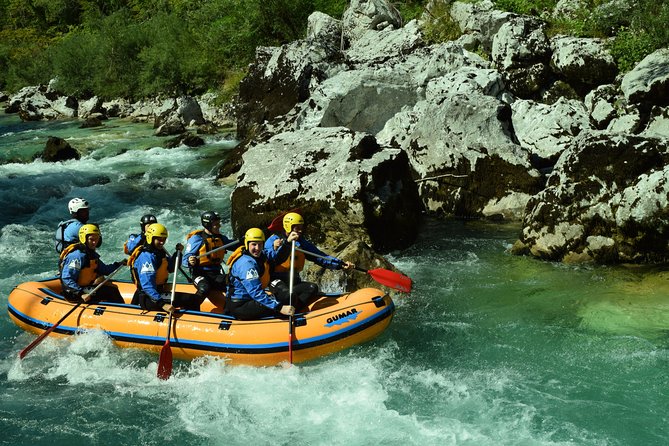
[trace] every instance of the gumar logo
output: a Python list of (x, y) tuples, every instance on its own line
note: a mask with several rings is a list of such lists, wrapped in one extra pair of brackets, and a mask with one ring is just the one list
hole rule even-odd
[(352, 309), (334, 316), (328, 318), (326, 321), (325, 327), (330, 327), (336, 325), (340, 325), (351, 321), (356, 319), (361, 312), (358, 312), (356, 308), (352, 308)]

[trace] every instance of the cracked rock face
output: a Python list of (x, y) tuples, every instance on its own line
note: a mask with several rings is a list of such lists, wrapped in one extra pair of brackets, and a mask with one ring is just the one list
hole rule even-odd
[(621, 89), (625, 96), (630, 102), (637, 103), (645, 102), (651, 104), (666, 106), (669, 105), (669, 48), (664, 48), (656, 51), (645, 58), (633, 69), (628, 73), (624, 77), (621, 84)]
[(593, 260), (601, 263), (666, 261), (669, 257), (669, 140), (631, 135), (614, 135), (597, 132), (585, 132), (577, 138), (569, 149), (563, 153), (553, 173), (549, 178), (547, 188), (529, 201), (521, 237), (514, 247), (516, 253), (527, 253), (547, 260)]
[(237, 177), (238, 184), (232, 195), (232, 219), (236, 233), (242, 233), (249, 227), (257, 225), (259, 219), (269, 222), (281, 211), (300, 208), (308, 222), (310, 238), (318, 242), (326, 242), (330, 246), (336, 246), (346, 239), (361, 240), (381, 252), (409, 246), (416, 236), (415, 226), (420, 210), (416, 186), (410, 179), (408, 158), (400, 150), (381, 147), (371, 135), (342, 128), (316, 128), (276, 135), (267, 141), (249, 148), (243, 155), (243, 162)]
[[(455, 41), (430, 45), (423, 38), (419, 20), (401, 26), (393, 17), (393, 6), (386, 0), (353, 1), (341, 22), (320, 14), (312, 17), (308, 38), (277, 48), (262, 48), (241, 88), (238, 127), (245, 140), (222, 167), (221, 177), (240, 171), (239, 190), (234, 193), (233, 211), (239, 228), (252, 221), (255, 212), (268, 221), (278, 212), (304, 205), (317, 222), (312, 229), (317, 236), (335, 246), (347, 236), (337, 235), (343, 225), (351, 236), (384, 251), (407, 245), (411, 226), (399, 220), (421, 215), (525, 221), (515, 252), (549, 259), (608, 262), (657, 260), (665, 257), (666, 245), (666, 141), (669, 135), (666, 81), (669, 71), (665, 49), (650, 55), (631, 72), (618, 77), (610, 53), (602, 40), (545, 35), (543, 23), (535, 18), (495, 11), (493, 1), (453, 2), (449, 13), (465, 35)], [(554, 14), (566, 17), (580, 2), (561, 1)], [(417, 197), (417, 205), (398, 204), (409, 197)], [(379, 163), (370, 171), (369, 160)], [(440, 6), (435, 0), (426, 9)], [(362, 154), (348, 159), (351, 152)]]

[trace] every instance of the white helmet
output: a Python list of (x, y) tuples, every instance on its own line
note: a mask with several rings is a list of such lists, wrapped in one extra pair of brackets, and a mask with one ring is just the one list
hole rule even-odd
[(81, 209), (89, 209), (89, 204), (85, 199), (81, 198), (74, 198), (69, 202), (68, 207), (69, 211), (71, 214), (75, 214)]

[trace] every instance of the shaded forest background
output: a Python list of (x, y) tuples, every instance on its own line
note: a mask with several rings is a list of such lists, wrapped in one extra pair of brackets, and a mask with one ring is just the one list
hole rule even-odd
[[(24, 86), (48, 83), (52, 79), (58, 79), (57, 87), (61, 92), (79, 97), (98, 95), (105, 99), (124, 98), (133, 100), (159, 95), (199, 94), (209, 91), (217, 93), (222, 103), (231, 98), (253, 57), (257, 46), (275, 46), (305, 37), (308, 15), (317, 10), (340, 19), (349, 2), (345, 0), (7, 0), (0, 0), (0, 90), (14, 92)], [(496, 0), (498, 9), (538, 16), (546, 21), (549, 34), (561, 33), (584, 37), (606, 37), (621, 71), (626, 71), (655, 49), (669, 46), (669, 8), (666, 1), (644, 0), (621, 2), (619, 7), (597, 8), (610, 2), (603, 0), (579, 0), (583, 6), (568, 18), (555, 19), (550, 14), (558, 0)], [(441, 7), (431, 9), (423, 25), (428, 41), (435, 42), (457, 38), (461, 33), (448, 14), (450, 0), (444, 0)], [(406, 21), (422, 16), (428, 1), (408, 0), (393, 3)]]

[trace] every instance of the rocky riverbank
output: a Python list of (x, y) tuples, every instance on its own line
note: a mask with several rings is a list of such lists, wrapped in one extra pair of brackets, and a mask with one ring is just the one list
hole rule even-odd
[[(340, 22), (322, 14), (312, 14), (307, 38), (278, 48), (260, 48), (250, 72), (241, 85), (238, 121), (239, 136), (246, 139), (220, 175), (237, 172), (240, 180), (234, 195), (245, 199), (232, 201), (236, 221), (246, 222), (254, 215), (298, 205), (350, 232), (368, 234), (361, 238), (380, 251), (409, 246), (421, 215), (491, 219), (522, 222), (522, 231), (512, 251), (551, 260), (611, 263), (668, 261), (669, 249), (669, 48), (652, 53), (629, 73), (618, 73), (604, 40), (547, 35), (541, 20), (494, 10), (492, 2), (453, 3), (450, 13), (463, 33), (456, 41), (426, 45), (418, 21), (403, 24), (388, 1), (353, 1)], [(273, 166), (281, 161), (281, 169), (268, 170), (261, 166)]]
[[(232, 225), (238, 234), (250, 224), (270, 221), (279, 213), (299, 206), (306, 215), (312, 237), (336, 254), (370, 261), (374, 251), (382, 253), (411, 246), (422, 216), (490, 219), (517, 222), (523, 226), (512, 252), (550, 260), (641, 263), (669, 261), (669, 48), (654, 52), (628, 73), (618, 73), (604, 40), (547, 35), (542, 20), (495, 10), (491, 1), (453, 3), (449, 12), (463, 34), (458, 40), (437, 44), (426, 44), (420, 21), (405, 23), (386, 0), (353, 0), (341, 21), (317, 12), (310, 17), (307, 38), (279, 47), (259, 48), (235, 105), (225, 110), (206, 106), (201, 98), (177, 98), (153, 104), (122, 105), (117, 102), (77, 101), (76, 116), (83, 118), (96, 114), (155, 120), (156, 125), (219, 125), (234, 112), (238, 137), (242, 142), (220, 170), (219, 176), (237, 181), (232, 197)], [(53, 109), (57, 117), (74, 108), (73, 101), (43, 89), (10, 97), (8, 110), (31, 120), (33, 110)], [(50, 107), (35, 105), (41, 95), (50, 101)], [(551, 13), (568, 14), (563, 5)]]

